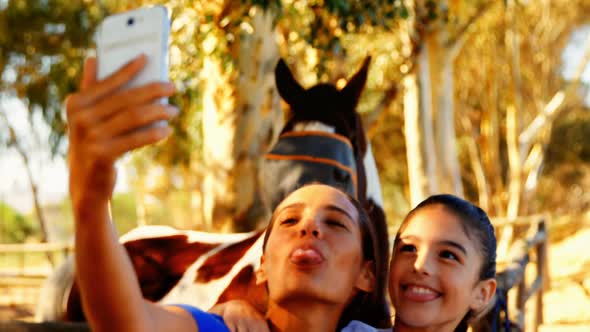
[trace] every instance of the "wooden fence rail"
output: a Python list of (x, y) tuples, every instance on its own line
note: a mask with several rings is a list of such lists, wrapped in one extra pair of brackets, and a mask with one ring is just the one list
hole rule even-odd
[(62, 253), (64, 258), (73, 251), (73, 244), (43, 243), (32, 243), (28, 244), (0, 244), (0, 257), (8, 255), (14, 255), (19, 257), (19, 265), (10, 271), (4, 271), (0, 270), (0, 278), (5, 277), (47, 278), (47, 274), (37, 272), (35, 273), (27, 272), (26, 265), (26, 256), (32, 254), (41, 253), (45, 255), (49, 264), (53, 266), (53, 255), (56, 253)]
[[(549, 277), (547, 249), (548, 245), (548, 239), (545, 216), (532, 219), (520, 219), (512, 221), (504, 221), (495, 225), (501, 227), (509, 225), (529, 226), (533, 234), (524, 239), (515, 241), (512, 245), (507, 258), (502, 260), (504, 267), (500, 268), (496, 277), (499, 290), (505, 299), (508, 299), (508, 291), (515, 289), (515, 304), (508, 303), (511, 319), (516, 325), (514, 329), (520, 331), (525, 331), (525, 307), (527, 301), (534, 297), (533, 309), (534, 319), (531, 327), (526, 330), (536, 332), (544, 320), (543, 313), (543, 293), (548, 290), (550, 283)], [(505, 319), (505, 317), (497, 317), (495, 310), (490, 310), (486, 316), (474, 327), (475, 332), (490, 331), (491, 321)], [(535, 259), (535, 277), (532, 282), (528, 282), (526, 274), (527, 267), (531, 260), (532, 255)]]
[(28, 243), (24, 244), (0, 244), (0, 254), (17, 253), (39, 253), (54, 252), (61, 251), (65, 253), (69, 253), (73, 248), (73, 244), (55, 243)]

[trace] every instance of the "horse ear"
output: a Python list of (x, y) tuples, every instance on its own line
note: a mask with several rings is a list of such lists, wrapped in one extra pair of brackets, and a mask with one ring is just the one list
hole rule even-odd
[(340, 92), (356, 107), (359, 99), (367, 80), (368, 68), (370, 63), (371, 57), (367, 56), (363, 62), (361, 67), (353, 77), (349, 80), (347, 84)]
[(297, 102), (301, 101), (305, 90), (303, 88), (295, 79), (289, 68), (283, 59), (280, 59), (275, 69), (275, 80), (278, 91), (281, 97), (293, 108)]

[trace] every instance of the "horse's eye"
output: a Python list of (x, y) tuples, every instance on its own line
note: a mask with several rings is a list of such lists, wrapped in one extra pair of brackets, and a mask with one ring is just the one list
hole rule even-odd
[(344, 183), (345, 183), (349, 182), (350, 178), (350, 177), (349, 173), (343, 170), (336, 168), (335, 168), (333, 172), (334, 178), (337, 182)]

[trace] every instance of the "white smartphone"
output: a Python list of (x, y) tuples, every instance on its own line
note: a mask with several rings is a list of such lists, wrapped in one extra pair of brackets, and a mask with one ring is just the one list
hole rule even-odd
[(139, 86), (158, 81), (168, 81), (168, 43), (170, 28), (170, 21), (166, 7), (160, 6), (153, 6), (120, 13), (108, 17), (99, 25), (96, 36), (98, 71), (97, 75), (99, 80), (104, 79), (141, 54), (147, 57), (147, 64), (136, 77), (126, 85), (124, 89)]

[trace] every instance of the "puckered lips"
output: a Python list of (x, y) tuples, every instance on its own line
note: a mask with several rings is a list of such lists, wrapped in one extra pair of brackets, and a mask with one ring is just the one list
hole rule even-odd
[(437, 299), (442, 296), (442, 293), (430, 287), (423, 284), (411, 283), (403, 283), (401, 286), (402, 294), (403, 298), (410, 301), (417, 302), (429, 302)]
[(317, 247), (312, 244), (304, 244), (299, 246), (295, 247), (289, 256), (289, 261), (293, 264), (299, 268), (304, 269), (310, 269), (316, 267), (326, 261), (321, 251)]

